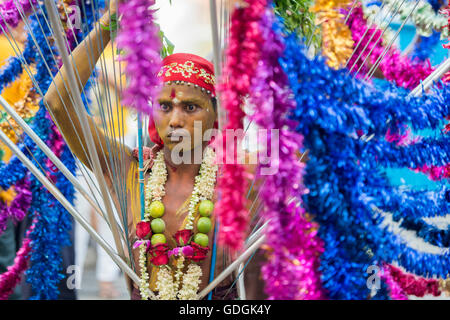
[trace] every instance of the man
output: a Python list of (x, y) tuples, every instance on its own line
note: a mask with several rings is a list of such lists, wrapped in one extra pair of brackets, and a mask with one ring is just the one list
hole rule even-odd
[[(199, 174), (200, 163), (193, 160), (197, 150), (201, 155), (209, 142), (201, 140), (206, 131), (214, 128), (217, 118), (214, 85), (214, 73), (212, 64), (203, 58), (188, 54), (174, 54), (164, 59), (160, 75), (164, 85), (153, 113), (154, 119), (150, 121), (149, 131), (150, 137), (156, 146), (153, 150), (163, 150), (168, 176), (162, 201), (165, 208), (164, 218), (166, 226), (164, 234), (168, 240), (182, 227), (187, 214), (187, 203), (193, 191), (195, 177)], [(91, 168), (89, 158), (85, 151), (87, 147), (84, 140), (78, 139), (78, 132), (83, 132), (62, 78), (67, 79), (65, 64), (60, 70), (45, 96), (47, 102), (56, 123), (58, 123), (67, 143), (76, 156), (89, 168)], [(127, 184), (127, 200), (128, 238), (132, 244), (136, 238), (136, 225), (140, 220), (140, 211), (138, 169), (138, 161), (131, 150), (123, 146), (126, 155), (123, 161)], [(72, 54), (83, 88), (92, 72), (89, 53), (93, 52), (93, 59), (97, 61), (102, 52), (99, 43), (109, 43), (110, 31), (98, 27), (93, 30)], [(117, 202), (118, 196), (112, 187), (113, 179), (107, 170), (108, 152), (116, 152), (107, 148), (107, 137), (95, 128), (95, 122), (88, 116), (90, 130), (93, 135), (96, 148), (104, 174), (113, 198)], [(172, 152), (180, 141), (190, 153), (190, 159), (179, 164), (172, 156)], [(201, 280), (200, 291), (207, 285), (210, 272), (211, 250), (201, 265), (203, 273)], [(218, 250), (216, 275), (223, 270), (223, 250)], [(150, 288), (155, 291), (155, 273), (153, 267), (149, 267), (150, 281)], [(139, 266), (139, 254), (136, 248), (132, 253), (136, 266)], [(139, 290), (134, 283), (132, 298), (139, 299)], [(109, 21), (108, 11), (101, 19), (102, 25), (107, 25)], [(234, 296), (226, 290), (216, 290), (228, 294), (228, 299)], [(221, 286), (229, 285), (232, 279), (227, 279)], [(195, 127), (195, 123), (201, 124), (201, 133)], [(208, 246), (212, 245), (212, 236), (210, 236)], [(188, 143), (187, 133), (193, 138)], [(145, 178), (145, 184), (149, 176), (147, 171)]]

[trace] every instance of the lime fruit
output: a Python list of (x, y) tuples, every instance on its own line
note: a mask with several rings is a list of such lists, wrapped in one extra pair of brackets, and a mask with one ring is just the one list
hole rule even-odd
[(197, 233), (194, 237), (194, 242), (201, 246), (205, 247), (208, 246), (209, 242), (208, 236), (205, 234), (201, 233)]
[(200, 233), (202, 233), (206, 234), (211, 230), (212, 224), (211, 219), (207, 217), (202, 217), (198, 220), (197, 224), (197, 228)]
[(213, 211), (214, 207), (214, 205), (212, 201), (208, 200), (202, 200), (200, 203), (199, 208), (199, 212), (202, 217), (206, 217), (210, 216)]
[(154, 201), (150, 204), (149, 208), (149, 212), (152, 218), (159, 218), (163, 216), (164, 214), (164, 206), (162, 202), (160, 201)]
[(162, 219), (158, 218), (151, 220), (151, 228), (154, 233), (163, 233), (165, 229), (165, 223)]
[(166, 243), (166, 236), (165, 238), (164, 234), (154, 234), (151, 238), (151, 244), (153, 245), (162, 244)]

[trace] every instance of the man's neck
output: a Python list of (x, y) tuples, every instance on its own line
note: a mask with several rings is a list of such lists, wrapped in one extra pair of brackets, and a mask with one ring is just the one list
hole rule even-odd
[(171, 150), (166, 147), (164, 147), (163, 151), (169, 178), (173, 180), (182, 180), (186, 179), (193, 180), (198, 173), (201, 165), (201, 161), (194, 161), (194, 157), (195, 151), (203, 156), (203, 153), (205, 146), (199, 146), (197, 150), (191, 150), (191, 153), (189, 161), (183, 161), (182, 163), (176, 164), (172, 161)]

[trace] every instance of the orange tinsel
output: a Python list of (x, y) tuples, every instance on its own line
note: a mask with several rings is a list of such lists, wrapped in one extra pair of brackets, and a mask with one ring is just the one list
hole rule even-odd
[(319, 0), (310, 10), (316, 13), (316, 24), (321, 26), (323, 43), (322, 48), (322, 54), (327, 58), (326, 62), (329, 67), (336, 69), (343, 67), (352, 54), (354, 41), (353, 41), (351, 32), (347, 25), (344, 22), (344, 14), (339, 13), (339, 9), (349, 6), (349, 0)]

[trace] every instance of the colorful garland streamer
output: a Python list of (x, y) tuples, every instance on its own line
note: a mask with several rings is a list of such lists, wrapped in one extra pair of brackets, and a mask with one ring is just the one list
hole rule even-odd
[(437, 279), (428, 279), (420, 277), (410, 274), (404, 273), (401, 269), (388, 264), (384, 266), (384, 270), (389, 274), (394, 284), (402, 294), (413, 295), (413, 296), (422, 297), (425, 295), (430, 294), (434, 296), (439, 296), (443, 293), (440, 287), (440, 281)]
[[(72, 226), (70, 216), (63, 206), (51, 195), (46, 191), (33, 175), (32, 182), (33, 199), (31, 212), (38, 221), (34, 231), (30, 234), (32, 251), (30, 259), (31, 265), (26, 273), (28, 281), (31, 285), (34, 295), (29, 299), (56, 299), (59, 293), (58, 284), (65, 276), (60, 272), (62, 262), (61, 247), (70, 245), (69, 231)], [(63, 144), (62, 137), (55, 126), (41, 101), (39, 110), (34, 120), (35, 131), (47, 144), (51, 146), (54, 153), (59, 156), (68, 169), (75, 173), (75, 160), (67, 146)], [(47, 70), (43, 68), (46, 62), (54, 75), (58, 71), (58, 67), (50, 54), (50, 50), (44, 38), (50, 36), (50, 31), (43, 20), (46, 13), (43, 9), (43, 13), (31, 18), (35, 26), (38, 19), (44, 27), (44, 33), (38, 30), (38, 43), (44, 55), (45, 60), (39, 61), (36, 66), (37, 72), (40, 77), (38, 81), (42, 90), (46, 91), (51, 82), (51, 77)], [(74, 188), (61, 172), (56, 172), (53, 166), (46, 169), (47, 176), (51, 177), (56, 182), (56, 186), (69, 201), (73, 204), (74, 194)], [(82, 2), (86, 21), (86, 27), (88, 32), (93, 26), (98, 14), (96, 10), (101, 3)], [(39, 148), (35, 148), (34, 157), (40, 165), (48, 163), (45, 156)], [(82, 36), (79, 32), (76, 36)], [(53, 46), (52, 50), (57, 50)], [(68, 30), (65, 32), (73, 32)]]
[[(381, 55), (385, 49), (381, 38), (382, 31), (376, 28), (371, 28), (366, 34), (366, 31), (369, 27), (363, 13), (361, 6), (357, 6), (353, 10), (347, 22), (352, 34), (353, 39), (355, 44), (361, 43), (353, 55), (348, 64), (348, 68), (354, 73), (360, 70), (357, 75), (365, 75), (369, 70), (367, 63), (373, 65)], [(429, 64), (429, 62), (423, 63), (418, 60), (412, 60), (408, 57), (403, 57), (401, 51), (392, 46), (381, 61), (378, 68), (383, 74), (386, 80), (391, 81), (404, 88), (413, 89), (434, 70)], [(371, 43), (367, 43), (371, 38)], [(368, 59), (369, 52), (371, 53)], [(365, 62), (363, 66), (360, 66)]]
[(0, 205), (0, 235), (6, 228), (6, 224), (9, 218), (16, 223), (23, 220), (30, 206), (32, 197), (29, 189), (30, 187), (30, 183), (28, 178), (23, 179), (25, 180), (19, 182), (15, 187), (15, 191), (17, 195), (12, 201), (10, 205), (2, 203)]
[[(227, 124), (222, 128), (223, 140), (223, 146), (234, 145), (234, 138), (232, 143), (227, 143), (226, 130), (237, 130), (243, 128), (243, 119), (245, 114), (243, 108), (243, 99), (250, 93), (251, 81), (254, 75), (260, 56), (260, 46), (262, 39), (259, 24), (267, 4), (267, 0), (245, 0), (243, 6), (234, 8), (231, 18), (231, 26), (225, 64), (221, 81), (218, 88), (221, 93), (222, 105), (227, 112)], [(224, 163), (222, 170), (222, 175), (219, 175), (217, 184), (221, 197), (216, 206), (216, 215), (220, 225), (218, 242), (236, 251), (242, 247), (248, 223), (248, 211), (246, 207), (247, 201), (245, 196), (248, 191), (244, 166), (235, 162), (236, 152), (234, 146), (232, 151), (226, 149), (227, 158), (233, 154), (233, 163), (226, 163), (225, 158), (218, 160)]]
[(402, 289), (398, 284), (393, 278), (389, 268), (389, 266), (383, 266), (381, 273), (381, 277), (386, 283), (389, 289), (391, 299), (394, 300), (408, 300), (407, 296), (404, 293)]
[(327, 0), (318, 0), (310, 10), (316, 13), (316, 25), (320, 25), (322, 32), (322, 54), (326, 57), (327, 65), (335, 69), (342, 68), (351, 56), (353, 51), (353, 42), (350, 29), (348, 27), (344, 22), (344, 15), (340, 13), (341, 9), (346, 7), (350, 4), (350, 0), (335, 0), (331, 1)]
[(398, 2), (394, 0), (385, 0), (383, 1), (386, 5), (386, 8), (388, 8), (393, 12), (397, 12), (401, 20), (406, 19), (415, 6), (415, 8), (410, 17), (416, 28), (416, 31), (419, 35), (428, 37), (432, 35), (433, 30), (439, 32), (441, 35), (441, 39), (445, 39), (449, 35), (449, 31), (445, 16), (439, 12), (435, 12), (433, 6), (425, 1), (419, 1), (419, 3), (416, 7), (416, 2), (412, 1)]
[(26, 235), (22, 242), (22, 246), (18, 251), (16, 256), (14, 260), (14, 264), (8, 267), (7, 271), (0, 275), (0, 300), (7, 300), (9, 296), (13, 293), (14, 289), (19, 283), (22, 275), (26, 269), (28, 265), (29, 255), (31, 249), (30, 244), (31, 241), (29, 237), (34, 228), (34, 222), (28, 230)]
[[(260, 30), (264, 41), (261, 45), (261, 59), (252, 82), (251, 92), (256, 93), (251, 95), (250, 101), (255, 108), (252, 118), (259, 128), (267, 129), (270, 133), (265, 142), (273, 153), (271, 141), (275, 140), (276, 146), (280, 151), (279, 159), (264, 165), (260, 164), (258, 168), (259, 177), (264, 179), (264, 186), (260, 189), (263, 205), (262, 216), (269, 222), (266, 232), (267, 239), (265, 246), (268, 251), (268, 260), (262, 268), (263, 279), (265, 280), (265, 291), (269, 298), (277, 300), (306, 299), (320, 299), (324, 297), (321, 289), (318, 258), (323, 250), (323, 243), (316, 236), (318, 226), (306, 219), (304, 209), (294, 202), (289, 204), (292, 197), (299, 199), (304, 192), (302, 181), (304, 166), (297, 158), (295, 153), (302, 148), (303, 136), (294, 132), (296, 123), (285, 118), (285, 113), (296, 108), (288, 87), (288, 81), (278, 61), (283, 51), (283, 42), (277, 25), (272, 31), (273, 17), (271, 11), (267, 10), (260, 24)], [(280, 133), (277, 139), (273, 134), (274, 129)], [(266, 176), (260, 174), (265, 171), (269, 171)], [(272, 164), (277, 172), (273, 172)], [(266, 163), (265, 159), (261, 162)]]
[(120, 24), (121, 29), (117, 38), (117, 47), (125, 52), (125, 55), (119, 59), (126, 62), (126, 66), (125, 71), (129, 80), (129, 84), (122, 92), (124, 104), (134, 108), (143, 113), (150, 114), (152, 111), (149, 101), (155, 102), (160, 88), (160, 81), (157, 75), (160, 70), (161, 64), (160, 52), (161, 50), (161, 43), (158, 33), (158, 29), (154, 23), (155, 18), (154, 15), (155, 10), (148, 8), (154, 5), (155, 0), (132, 0), (119, 4), (119, 11), (122, 16)]
[(5, 87), (17, 79), (23, 71), (22, 58), (27, 64), (31, 64), (34, 62), (35, 54), (35, 50), (31, 36), (30, 34), (27, 38), (24, 48), (23, 53), (21, 58), (15, 57), (10, 57), (6, 65), (1, 68), (0, 73), (0, 92), (2, 92)]
[(440, 41), (440, 35), (437, 31), (433, 31), (432, 35), (428, 37), (424, 36), (420, 36), (414, 47), (413, 51), (409, 55), (413, 60), (417, 58), (422, 61), (426, 61), (428, 59), (433, 55), (436, 50), (436, 48)]
[[(404, 75), (408, 65), (415, 67), (419, 66), (418, 70), (420, 71), (420, 79), (424, 78), (427, 74), (429, 72), (422, 68), (421, 64), (429, 66), (429, 61), (420, 62), (417, 60), (423, 60), (432, 53), (433, 49), (439, 40), (440, 36), (444, 36), (448, 35), (448, 32), (440, 34), (438, 32), (434, 32), (432, 36), (428, 38), (422, 36), (411, 56), (413, 60), (409, 61), (406, 59), (400, 60), (396, 62), (397, 58), (402, 59), (397, 52), (387, 60), (382, 62), (379, 69), (383, 70), (382, 66), (386, 65), (388, 69), (392, 69), (391, 75), (395, 77), (387, 80), (394, 80), (399, 84), (404, 86), (406, 82), (397, 82), (395, 76), (400, 72)], [(421, 168), (417, 168), (416, 171), (420, 171), (428, 175), (432, 180), (436, 181), (449, 178), (450, 163), (442, 166), (430, 166), (426, 164)], [(420, 8), (414, 12), (422, 16), (422, 11), (431, 11), (438, 8), (441, 5), (437, 3), (431, 4), (433, 9), (427, 4), (425, 5), (422, 3)], [(376, 39), (379, 39), (377, 34), (373, 39), (376, 45)], [(415, 85), (413, 84), (406, 87), (411, 89)], [(444, 26), (443, 29), (448, 31), (448, 26)], [(361, 58), (360, 62), (364, 61), (365, 58)], [(444, 83), (447, 78), (448, 77), (444, 76)], [(396, 68), (400, 68), (398, 72), (396, 72)], [(367, 48), (366, 55), (369, 51)], [(407, 12), (412, 11), (408, 9)]]
[[(450, 96), (450, 91), (448, 87), (419, 98), (406, 98), (407, 92), (394, 88), (384, 88), (383, 92), (352, 78), (345, 70), (335, 71), (325, 67), (321, 58), (307, 59), (294, 36), (286, 39), (286, 47), (281, 64), (288, 77), (297, 102), (297, 109), (291, 116), (299, 123), (297, 130), (305, 135), (305, 147), (310, 150), (305, 185), (310, 192), (303, 197), (308, 210), (320, 224), (319, 235), (325, 242), (325, 250), (321, 258), (322, 283), (331, 299), (364, 299), (371, 296), (366, 284), (368, 266), (393, 261), (418, 274), (447, 274), (450, 260), (448, 252), (440, 255), (419, 252), (411, 248), (398, 236), (381, 227), (384, 218), (372, 210), (372, 207), (387, 207), (391, 200), (392, 188), (380, 168), (379, 159), (383, 165), (415, 167), (428, 161), (438, 165), (448, 159), (448, 151), (438, 149), (442, 146), (439, 141), (424, 139), (418, 144), (403, 149), (385, 141), (384, 137), (388, 129), (396, 131), (395, 123), (410, 123), (414, 129), (425, 128), (437, 128), (450, 107), (445, 103)], [(406, 156), (404, 160), (393, 159), (386, 154), (392, 152)], [(357, 135), (360, 130), (373, 138), (369, 141)], [(428, 145), (437, 159), (427, 158)], [(384, 292), (379, 298), (387, 298)]]
[[(71, 227), (71, 221), (63, 206), (47, 192), (32, 175), (30, 181), (30, 189), (32, 193), (31, 208), (30, 212), (36, 217), (35, 229), (30, 233), (31, 247), (31, 265), (27, 273), (27, 281), (31, 283), (32, 290), (35, 294), (31, 299), (56, 299), (58, 295), (58, 284), (63, 275), (59, 273), (61, 262), (60, 247), (71, 244), (67, 233)], [(38, 53), (35, 46), (26, 45), (24, 55), (27, 63), (37, 61), (35, 77), (42, 90), (45, 92), (52, 80), (46, 66), (47, 64), (54, 75), (58, 71), (58, 67), (53, 60), (45, 38), (50, 35), (50, 31), (44, 18), (45, 10), (30, 18), (30, 23), (32, 27), (32, 33), (36, 38), (39, 47), (44, 56), (45, 60)], [(45, 109), (41, 101), (38, 112), (35, 117), (31, 127), (48, 145), (52, 146), (52, 150), (74, 174), (75, 170), (75, 161)], [(72, 184), (62, 175), (44, 155), (28, 136), (25, 136), (24, 143), (20, 148), (31, 158), (45, 168), (48, 167), (46, 172), (69, 201), (73, 201), (74, 192)], [(9, 163), (0, 167), (0, 176), (4, 178), (1, 187), (5, 190), (27, 176), (27, 170), (15, 156)], [(92, 4), (96, 8), (102, 3), (82, 3), (85, 22), (82, 27), (88, 33), (98, 15), (98, 11), (92, 8)], [(67, 29), (66, 33), (69, 37), (73, 34), (73, 30)], [(34, 157), (29, 156), (27, 149), (32, 151)], [(26, 205), (18, 207), (26, 212)], [(14, 202), (8, 210), (15, 209)], [(80, 39), (81, 33), (77, 31), (76, 36)], [(13, 79), (13, 76), (7, 77), (3, 79)], [(24, 192), (22, 198), (30, 193)], [(69, 43), (72, 49), (75, 43)], [(21, 72), (11, 67), (14, 72)], [(83, 101), (88, 101), (83, 94)], [(28, 43), (32, 43), (28, 35)], [(89, 88), (89, 81), (85, 88)], [(21, 197), (14, 199), (20, 201)], [(44, 26), (42, 31), (40, 25)], [(56, 48), (51, 48), (55, 52)]]
[[(6, 25), (11, 28), (16, 27), (22, 19), (21, 17), (21, 13), (26, 15), (32, 12), (33, 6), (37, 4), (37, 0), (9, 0), (0, 4), (0, 17), (2, 17), (0, 20), (0, 34), (3, 30), (7, 30)], [(20, 6), (20, 10), (17, 6), (17, 2)]]

